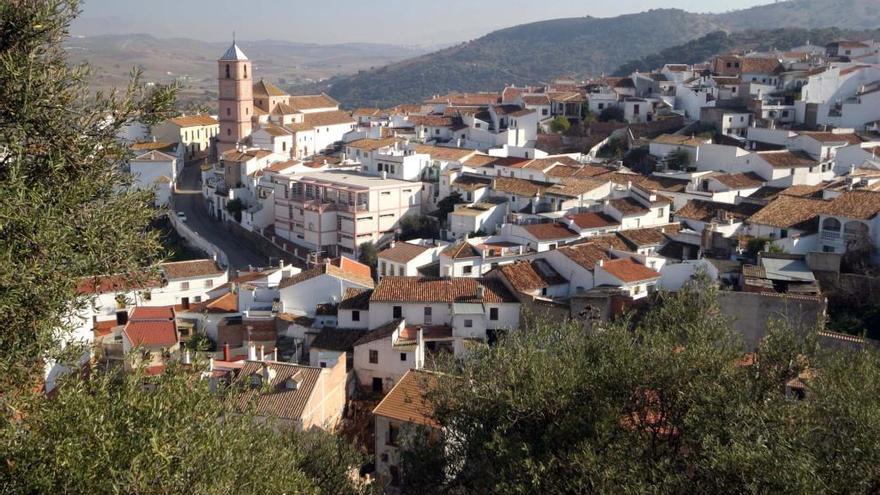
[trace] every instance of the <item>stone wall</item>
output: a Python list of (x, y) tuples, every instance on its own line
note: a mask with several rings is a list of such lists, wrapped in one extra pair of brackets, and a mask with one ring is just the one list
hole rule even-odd
[(733, 328), (742, 336), (748, 351), (753, 351), (767, 332), (768, 322), (772, 320), (784, 320), (797, 329), (806, 329), (824, 325), (826, 305), (825, 299), (821, 297), (797, 296), (790, 296), (779, 294), (770, 294), (724, 291), (719, 291), (718, 296), (720, 308), (732, 321)]

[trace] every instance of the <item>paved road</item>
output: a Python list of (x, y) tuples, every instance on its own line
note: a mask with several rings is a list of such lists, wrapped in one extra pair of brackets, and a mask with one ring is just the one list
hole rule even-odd
[(186, 164), (178, 179), (178, 191), (175, 195), (175, 210), (184, 212), (187, 218), (186, 223), (190, 228), (222, 250), (227, 255), (231, 268), (235, 270), (247, 270), (249, 266), (264, 267), (269, 265), (269, 260), (264, 257), (256, 250), (232, 235), (223, 225), (220, 221), (211, 218), (208, 214), (201, 191), (200, 159)]

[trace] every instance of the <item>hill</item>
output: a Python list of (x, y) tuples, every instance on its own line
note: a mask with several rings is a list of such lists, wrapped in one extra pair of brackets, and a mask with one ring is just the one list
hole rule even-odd
[(880, 9), (876, 8), (877, 0), (792, 0), (723, 14), (697, 14), (674, 9), (656, 9), (641, 13), (608, 18), (587, 17), (550, 20), (517, 26), (493, 32), (481, 38), (439, 51), (377, 69), (363, 71), (355, 75), (332, 78), (322, 85), (308, 88), (325, 90), (348, 106), (389, 106), (397, 103), (417, 101), (436, 93), (498, 89), (507, 84), (530, 84), (548, 81), (560, 75), (588, 76), (611, 72), (623, 63), (642, 58), (669, 47), (678, 46), (716, 31), (735, 31), (773, 27), (862, 29), (880, 27)]
[(717, 31), (687, 43), (665, 49), (655, 54), (624, 64), (614, 72), (614, 76), (626, 76), (636, 71), (647, 72), (661, 67), (667, 63), (679, 63), (692, 64), (705, 61), (718, 54), (733, 51), (762, 51), (774, 49), (785, 50), (808, 43), (821, 46), (838, 39), (870, 39), (880, 37), (880, 30), (868, 31), (853, 31), (834, 28), (806, 29), (787, 28), (772, 30), (751, 30), (729, 33), (722, 31)]
[[(184, 87), (183, 98), (213, 105), (216, 93), (216, 59), (228, 48), (229, 42), (207, 42), (186, 38), (166, 39), (144, 34), (108, 35), (72, 38), (63, 43), (72, 63), (87, 61), (92, 67), (92, 87), (101, 90), (123, 87), (127, 83), (129, 70), (134, 66), (143, 67), (145, 81), (160, 82), (180, 81)], [(307, 84), (327, 78), (385, 65), (422, 54), (425, 50), (385, 44), (353, 43), (326, 45), (270, 40), (239, 42), (254, 65), (254, 69), (260, 77), (282, 84)]]

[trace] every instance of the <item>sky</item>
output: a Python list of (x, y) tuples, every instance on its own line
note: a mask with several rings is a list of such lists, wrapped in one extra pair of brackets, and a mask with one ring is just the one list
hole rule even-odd
[(320, 43), (370, 42), (417, 46), (428, 46), (466, 41), (500, 28), (547, 19), (584, 16), (607, 17), (659, 8), (679, 8), (693, 12), (718, 12), (738, 9), (769, 3), (773, 0), (729, 0), (725, 1), (685, 0), (449, 0), (440, 1), (394, 0), (85, 0), (81, 17), (74, 22), (71, 31), (75, 35), (148, 33), (160, 38), (179, 37), (221, 42), (230, 39), (234, 30), (239, 40), (276, 39), (290, 41)]

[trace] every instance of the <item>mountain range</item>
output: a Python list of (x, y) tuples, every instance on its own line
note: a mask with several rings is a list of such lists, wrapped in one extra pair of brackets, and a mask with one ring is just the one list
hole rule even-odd
[(432, 95), (456, 91), (499, 90), (507, 84), (532, 84), (550, 81), (561, 75), (588, 77), (612, 72), (623, 65), (719, 31), (727, 33), (748, 30), (759, 30), (789, 27), (807, 29), (834, 27), (844, 30), (866, 30), (880, 28), (880, 11), (877, 0), (790, 0), (721, 14), (698, 14), (676, 9), (658, 9), (610, 18), (587, 17), (558, 19), (521, 25), (492, 32), (478, 39), (374, 69), (363, 70), (354, 75), (336, 76), (320, 83), (292, 87), (299, 91), (325, 91), (348, 107), (371, 106), (387, 107), (398, 103), (419, 101)]

